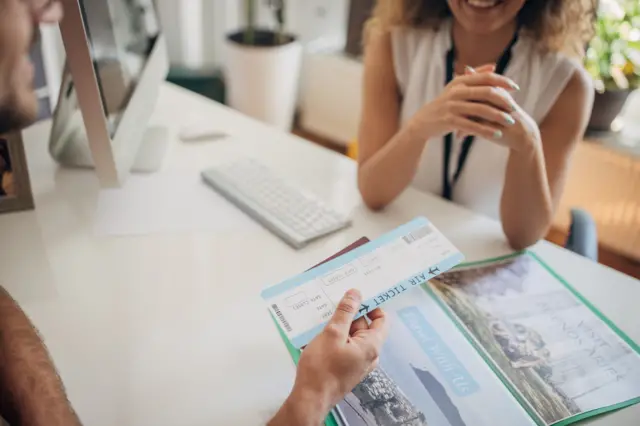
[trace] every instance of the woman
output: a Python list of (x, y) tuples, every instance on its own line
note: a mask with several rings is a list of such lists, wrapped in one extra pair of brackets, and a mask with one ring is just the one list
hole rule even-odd
[(365, 202), (371, 209), (380, 209), (390, 203), (408, 186), (441, 195), (480, 213), (501, 219), (506, 238), (515, 249), (522, 249), (542, 238), (548, 230), (561, 195), (571, 154), (584, 133), (593, 101), (592, 83), (577, 60), (591, 33), (593, 4), (586, 0), (379, 0), (367, 30), (363, 106), (359, 138), (359, 188)]

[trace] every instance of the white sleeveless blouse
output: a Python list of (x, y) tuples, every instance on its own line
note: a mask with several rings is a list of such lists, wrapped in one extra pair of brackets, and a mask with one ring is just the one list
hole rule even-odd
[[(450, 30), (451, 24), (449, 20), (436, 31), (413, 28), (395, 28), (392, 32), (392, 48), (395, 74), (402, 98), (401, 113), (401, 124), (406, 123), (425, 103), (429, 103), (443, 92), (445, 77), (445, 56), (451, 46)], [(513, 48), (511, 60), (504, 74), (517, 83), (522, 90), (511, 94), (516, 102), (539, 124), (545, 117), (566, 85), (578, 65), (567, 57), (558, 53), (541, 53), (535, 46), (533, 41), (521, 36)], [(453, 201), (479, 213), (499, 219), (499, 207), (509, 152), (507, 148), (481, 138), (476, 137), (461, 175), (453, 190)], [(442, 195), (443, 137), (436, 140), (429, 140), (424, 149), (412, 186), (420, 190)], [(449, 170), (452, 176), (456, 169), (462, 140), (454, 140)]]

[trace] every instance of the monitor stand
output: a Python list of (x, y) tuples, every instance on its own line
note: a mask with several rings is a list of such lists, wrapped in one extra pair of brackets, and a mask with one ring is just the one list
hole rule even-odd
[[(131, 169), (131, 173), (152, 173), (161, 169), (169, 144), (169, 129), (165, 126), (149, 126), (145, 132), (139, 147)], [(91, 152), (84, 132), (79, 129), (73, 134), (68, 136), (68, 140), (64, 147), (55, 158), (63, 167), (78, 168), (94, 168)]]
[(148, 126), (145, 132), (132, 166), (131, 173), (151, 173), (160, 170), (164, 160), (169, 144), (169, 129), (165, 126)]

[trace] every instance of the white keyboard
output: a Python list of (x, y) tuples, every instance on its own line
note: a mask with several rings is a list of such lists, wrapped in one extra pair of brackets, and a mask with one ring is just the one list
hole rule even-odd
[(243, 211), (293, 247), (301, 248), (311, 241), (349, 226), (349, 220), (326, 206), (317, 198), (276, 175), (269, 169), (256, 161), (247, 159), (202, 171), (204, 181)]

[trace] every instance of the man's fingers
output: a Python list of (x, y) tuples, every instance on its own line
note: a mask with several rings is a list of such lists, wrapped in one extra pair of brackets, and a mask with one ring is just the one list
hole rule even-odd
[(38, 20), (43, 23), (56, 23), (62, 20), (63, 16), (63, 10), (62, 3), (57, 0), (52, 0), (54, 1), (49, 1), (35, 10)]
[(388, 322), (385, 312), (380, 309), (376, 309), (367, 315), (371, 321), (368, 325), (368, 329), (360, 332), (354, 335), (354, 339), (363, 349), (369, 358), (373, 359), (379, 356), (380, 351), (388, 335)]
[(377, 308), (367, 314), (367, 316), (371, 321), (375, 321), (377, 319), (384, 318), (386, 315), (384, 311), (382, 309), (378, 308)]
[(328, 327), (339, 331), (346, 336), (348, 335), (349, 331), (360, 306), (362, 296), (358, 290), (352, 289), (347, 292), (339, 303), (333, 316), (329, 322)]
[(365, 318), (361, 317), (351, 324), (353, 325), (350, 326), (349, 335), (353, 335), (361, 331), (369, 329), (369, 325)]
[(373, 362), (379, 358), (381, 352), (388, 333), (388, 326), (384, 317), (382, 317), (372, 322), (369, 329), (361, 331), (354, 335), (352, 339), (353, 343), (359, 346), (366, 359), (370, 362)]
[(56, 23), (61, 21), (64, 15), (63, 10), (62, 3), (55, 1), (45, 10), (44, 10), (40, 16), (41, 22), (46, 23)]
[(351, 325), (350, 334), (352, 336), (361, 331), (369, 330), (372, 326), (379, 328), (384, 326), (380, 324), (380, 321), (385, 319), (385, 313), (379, 308), (377, 308), (366, 315), (372, 321), (371, 326), (369, 323), (364, 317), (359, 318)]
[(372, 322), (368, 325), (369, 329), (380, 335), (382, 340), (386, 339), (388, 331), (388, 323), (386, 313), (381, 309), (379, 308), (372, 311), (367, 315)]

